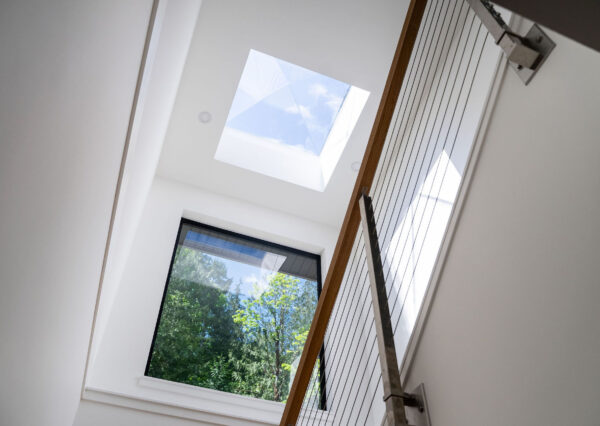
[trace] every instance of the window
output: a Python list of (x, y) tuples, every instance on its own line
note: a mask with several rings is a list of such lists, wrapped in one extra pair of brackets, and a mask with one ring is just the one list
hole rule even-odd
[(316, 307), (321, 284), (319, 256), (182, 219), (179, 231), (145, 374), (152, 377), (275, 401), (286, 400)]
[(242, 74), (215, 156), (218, 160), (319, 191), (324, 190), (345, 147), (369, 95), (366, 91), (307, 69), (251, 49)]

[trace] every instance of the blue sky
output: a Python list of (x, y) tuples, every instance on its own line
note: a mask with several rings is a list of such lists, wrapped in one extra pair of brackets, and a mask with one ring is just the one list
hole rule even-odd
[(207, 255), (216, 260), (225, 264), (227, 271), (227, 277), (232, 279), (232, 284), (229, 290), (231, 292), (236, 292), (238, 283), (240, 283), (240, 294), (247, 297), (258, 297), (262, 292), (268, 288), (269, 277), (275, 272), (273, 271), (256, 266), (208, 254)]
[[(225, 265), (227, 278), (231, 279), (232, 284), (229, 289), (230, 292), (236, 292), (239, 284), (240, 293), (247, 297), (256, 297), (269, 287), (269, 281), (272, 274), (277, 273), (288, 258), (284, 255), (275, 253), (255, 247), (250, 246), (238, 241), (222, 239), (216, 236), (189, 230), (186, 234), (185, 240), (190, 243), (195, 243), (199, 252)], [(217, 250), (221, 254), (230, 253), (235, 260), (213, 254)], [(200, 285), (201, 279), (192, 272), (189, 278)]]
[(231, 128), (292, 146), (301, 147), (318, 156), (321, 152), (337, 115), (351, 86), (307, 69), (256, 51), (251, 50), (233, 101), (226, 126)]
[(232, 285), (230, 289), (231, 292), (235, 292), (237, 288), (238, 283), (240, 283), (240, 293), (246, 296), (253, 296), (259, 290), (267, 285), (267, 275), (272, 271), (266, 271), (259, 267), (243, 263), (212, 255), (208, 255), (212, 258), (225, 264), (227, 271), (227, 276), (232, 279)]

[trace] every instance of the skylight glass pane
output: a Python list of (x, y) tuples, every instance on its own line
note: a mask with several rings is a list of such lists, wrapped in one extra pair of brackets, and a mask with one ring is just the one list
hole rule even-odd
[(318, 191), (324, 191), (339, 161), (368, 98), (370, 92), (251, 49), (243, 70), (234, 99), (215, 154), (215, 159), (235, 166)]
[(274, 142), (301, 148), (317, 156), (321, 154), (331, 129), (350, 89), (350, 85), (307, 69), (257, 51), (251, 50), (228, 116), (226, 127)]

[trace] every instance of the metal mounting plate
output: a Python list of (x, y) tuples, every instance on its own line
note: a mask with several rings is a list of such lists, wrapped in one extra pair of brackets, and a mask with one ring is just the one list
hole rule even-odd
[(540, 53), (541, 57), (536, 66), (532, 69), (521, 67), (514, 63), (509, 61), (509, 63), (526, 86), (527, 85), (540, 68), (556, 45), (544, 32), (537, 24), (534, 24), (528, 32), (523, 38), (524, 44)]
[(431, 426), (430, 418), (429, 416), (427, 400), (426, 400), (424, 384), (422, 383), (410, 393), (414, 394), (418, 398), (422, 405), (423, 409), (421, 410), (416, 407), (405, 407), (406, 411), (406, 414), (409, 425), (414, 426)]

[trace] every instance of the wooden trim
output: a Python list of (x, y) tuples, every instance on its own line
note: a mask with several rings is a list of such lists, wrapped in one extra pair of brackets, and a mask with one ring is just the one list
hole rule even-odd
[(316, 310), (307, 339), (290, 392), (280, 424), (281, 426), (292, 425), (296, 423), (315, 363), (323, 343), (326, 330), (341, 284), (360, 222), (358, 201), (364, 187), (369, 189), (373, 181), (406, 72), (425, 8), (428, 0), (411, 0), (407, 12), (403, 27), (368, 143), (335, 249), (330, 266)]

